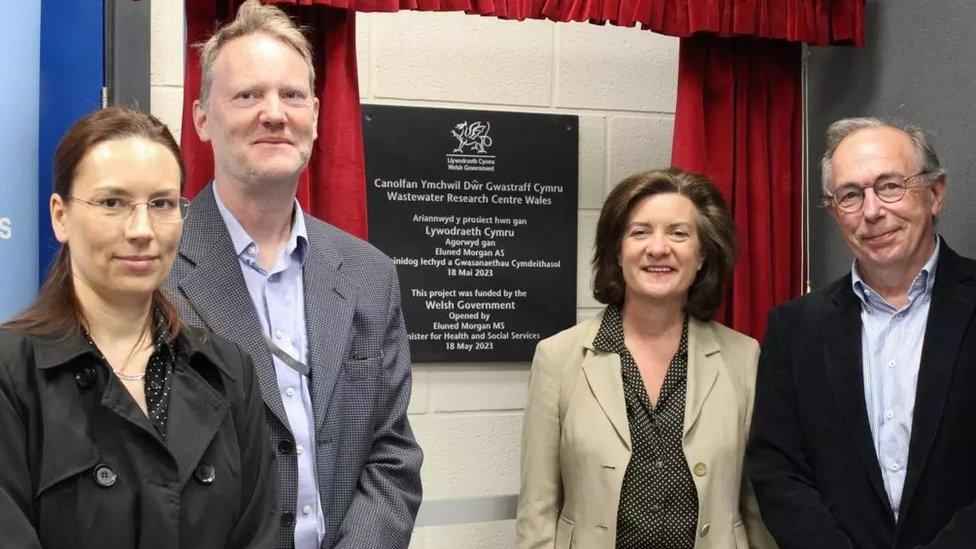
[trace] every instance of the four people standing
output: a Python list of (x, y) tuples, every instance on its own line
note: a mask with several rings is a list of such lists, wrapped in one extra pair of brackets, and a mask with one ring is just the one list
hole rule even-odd
[(606, 199), (598, 222), (594, 257), (594, 297), (607, 305), (602, 314), (539, 343), (533, 363), (523, 430), (521, 484), (518, 507), (517, 536), (519, 548), (725, 548), (775, 547), (762, 524), (742, 463), (750, 427), (756, 366), (759, 352), (758, 343), (711, 320), (733, 266), (737, 246), (731, 216), (716, 187), (701, 177), (672, 169), (635, 175), (621, 182)]
[(775, 309), (770, 315), (759, 368), (753, 436), (748, 455), (748, 469), (768, 526), (783, 548), (971, 548), (976, 541), (976, 370), (972, 356), (976, 350), (976, 262), (958, 255), (935, 233), (935, 220), (946, 200), (947, 180), (927, 133), (916, 127), (894, 125), (871, 117), (836, 121), (827, 131), (827, 149), (822, 161), (824, 200), (855, 260), (850, 273), (826, 287)]
[[(50, 210), (61, 251), (35, 305), (0, 328), (0, 529), (15, 546), (406, 547), (419, 504), (421, 454), (405, 414), (410, 392), (409, 352), (394, 264), (375, 248), (303, 213), (294, 196), (316, 138), (318, 110), (309, 44), (282, 11), (251, 0), (201, 48), (202, 88), (194, 110), (195, 129), (214, 149), (215, 179), (191, 204), (181, 197), (183, 169), (176, 143), (158, 120), (124, 109), (104, 109), (78, 121), (58, 146)], [(967, 357), (975, 350), (976, 263), (954, 253), (934, 231), (948, 185), (928, 136), (919, 129), (863, 117), (839, 121), (830, 127), (822, 166), (825, 201), (855, 259), (850, 275), (772, 312), (761, 355), (756, 341), (712, 321), (734, 263), (736, 242), (729, 210), (711, 182), (675, 169), (636, 174), (613, 189), (600, 214), (594, 255), (594, 296), (607, 306), (601, 314), (539, 343), (533, 363), (523, 436), (517, 539), (520, 547), (791, 548), (958, 548), (976, 540), (976, 372)], [(175, 305), (159, 290), (166, 276), (177, 299)]]

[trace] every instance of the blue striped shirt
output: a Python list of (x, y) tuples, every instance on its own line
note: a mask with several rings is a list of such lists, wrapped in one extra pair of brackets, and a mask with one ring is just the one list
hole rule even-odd
[(937, 236), (935, 251), (911, 284), (905, 305), (897, 309), (889, 304), (859, 276), (856, 260), (852, 269), (853, 290), (861, 302), (862, 340), (862, 371), (867, 415), (886, 492), (897, 522), (906, 473), (922, 347), (931, 300), (939, 249), (939, 239)]

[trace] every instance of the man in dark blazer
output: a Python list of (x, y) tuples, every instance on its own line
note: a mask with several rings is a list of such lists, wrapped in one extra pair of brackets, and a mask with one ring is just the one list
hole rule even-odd
[(783, 549), (971, 548), (976, 544), (976, 263), (953, 252), (935, 232), (934, 223), (946, 197), (946, 178), (927, 134), (919, 128), (892, 125), (876, 118), (838, 120), (827, 131), (827, 150), (822, 161), (825, 202), (855, 259), (851, 273), (832, 284), (775, 309), (770, 315), (759, 367), (752, 434), (746, 464), (767, 526)]
[(282, 514), (277, 547), (406, 548), (421, 498), (420, 471), (422, 456), (407, 419), (411, 382), (408, 342), (402, 317), (396, 270), (390, 259), (368, 244), (302, 212), (295, 198), (300, 173), (305, 168), (314, 143), (319, 104), (312, 91), (313, 67), (306, 39), (279, 9), (250, 0), (240, 7), (236, 20), (216, 32), (201, 49), (202, 90), (194, 109), (195, 130), (214, 147), (215, 180), (195, 198), (184, 226), (182, 243), (168, 285), (184, 299), (176, 299), (186, 322), (203, 326), (237, 343), (252, 356), (268, 412), (269, 432), (277, 452)]

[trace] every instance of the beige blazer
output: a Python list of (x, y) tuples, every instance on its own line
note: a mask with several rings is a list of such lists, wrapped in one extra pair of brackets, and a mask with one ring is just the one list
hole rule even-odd
[[(517, 519), (518, 548), (614, 548), (616, 538), (616, 520), (622, 482), (632, 452), (619, 355), (596, 351), (592, 345), (602, 319), (602, 314), (538, 343), (532, 366), (528, 402), (524, 420), (521, 459), (521, 481)], [(695, 549), (723, 549), (776, 548), (776, 544), (763, 526), (750, 483), (744, 475), (743, 462), (751, 420), (759, 347), (755, 340), (714, 322), (705, 322), (689, 320), (687, 391), (682, 445), (697, 491), (700, 506)]]

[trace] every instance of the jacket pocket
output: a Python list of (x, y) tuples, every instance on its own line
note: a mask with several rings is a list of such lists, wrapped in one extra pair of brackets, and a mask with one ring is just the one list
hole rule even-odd
[(574, 523), (561, 514), (557, 522), (555, 538), (555, 549), (568, 549), (574, 546), (572, 542), (573, 537)]
[(744, 522), (740, 520), (733, 524), (733, 533), (736, 545), (736, 549), (749, 549), (749, 544)]

